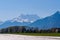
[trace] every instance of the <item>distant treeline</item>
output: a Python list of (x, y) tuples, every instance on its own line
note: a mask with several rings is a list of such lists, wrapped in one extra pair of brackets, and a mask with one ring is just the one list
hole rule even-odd
[(36, 27), (32, 27), (22, 26), (10, 26), (12, 27), (4, 28), (0, 29), (0, 33), (60, 33), (60, 28), (55, 28), (47, 29), (43, 30), (45, 29), (40, 29)]

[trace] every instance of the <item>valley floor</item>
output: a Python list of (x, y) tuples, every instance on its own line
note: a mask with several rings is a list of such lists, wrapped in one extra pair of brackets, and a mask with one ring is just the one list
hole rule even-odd
[(22, 35), (10, 34), (0, 34), (0, 40), (60, 40), (60, 37), (56, 37), (50, 36), (32, 36)]

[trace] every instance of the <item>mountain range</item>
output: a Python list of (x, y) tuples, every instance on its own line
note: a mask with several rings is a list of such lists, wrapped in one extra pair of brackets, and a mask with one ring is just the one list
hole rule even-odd
[(40, 19), (40, 17), (36, 15), (21, 15), (18, 17), (11, 20), (6, 21), (1, 24), (0, 27), (1, 28), (5, 28), (11, 26), (26, 26), (33, 27), (37, 27), (41, 29), (45, 29), (56, 28), (60, 28), (60, 12), (58, 10), (57, 12), (50, 16), (46, 17), (42, 19)]

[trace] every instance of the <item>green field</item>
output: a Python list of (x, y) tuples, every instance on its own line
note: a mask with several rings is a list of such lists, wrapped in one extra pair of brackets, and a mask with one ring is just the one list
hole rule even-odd
[[(19, 34), (19, 35), (30, 35), (30, 36), (60, 36), (60, 33), (15, 33), (15, 34)], [(14, 34), (14, 33), (13, 33)]]

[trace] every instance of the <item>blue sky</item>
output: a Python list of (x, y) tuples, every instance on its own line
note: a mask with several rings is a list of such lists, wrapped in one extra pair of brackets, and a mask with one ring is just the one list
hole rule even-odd
[(42, 18), (48, 16), (49, 16), (55, 13), (56, 11), (60, 11), (60, 0), (0, 0), (0, 20), (4, 21), (17, 17), (22, 14), (33, 14), (37, 15)]

